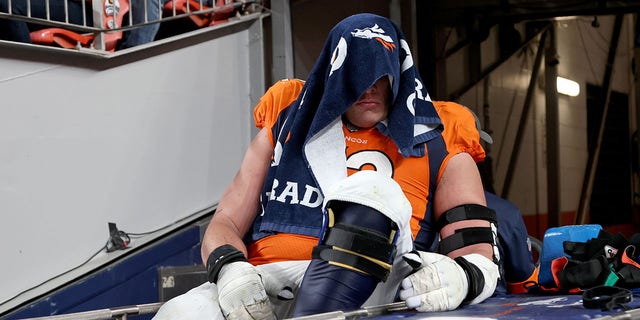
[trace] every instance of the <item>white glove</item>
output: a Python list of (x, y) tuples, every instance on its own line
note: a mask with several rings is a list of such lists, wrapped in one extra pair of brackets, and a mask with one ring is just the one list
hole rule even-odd
[[(404, 279), (401, 284), (400, 298), (406, 302), (407, 306), (421, 312), (454, 310), (461, 304), (468, 294), (469, 288), (468, 278), (463, 268), (454, 260), (444, 255), (420, 251), (419, 255), (422, 260), (422, 267), (417, 271)], [(496, 287), (499, 274), (497, 265), (482, 255), (476, 254), (469, 254), (462, 257), (480, 270), (484, 279), (484, 285), (479, 295), (469, 302), (475, 304), (483, 301), (492, 295)]]
[(466, 275), (461, 266), (457, 264), (454, 260), (444, 255), (428, 252), (419, 251), (420, 258), (422, 259), (422, 267), (414, 273), (403, 279), (401, 283), (400, 298), (406, 302), (408, 308), (414, 308), (418, 311), (422, 312), (437, 311), (446, 311), (456, 309), (462, 302), (466, 296), (468, 291), (468, 285)]
[(276, 319), (267, 293), (278, 296), (281, 299), (291, 299), (293, 296), (290, 290), (278, 284), (277, 280), (267, 274), (261, 274), (254, 266), (247, 262), (232, 262), (223, 266), (220, 271), (217, 283), (219, 304), (223, 314), (227, 320), (249, 320)]

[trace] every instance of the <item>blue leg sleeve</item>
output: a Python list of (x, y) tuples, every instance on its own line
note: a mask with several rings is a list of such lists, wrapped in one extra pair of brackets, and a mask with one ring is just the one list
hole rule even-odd
[[(379, 281), (374, 277), (354, 270), (331, 264), (321, 259), (314, 258), (307, 269), (304, 278), (296, 295), (296, 301), (293, 313), (293, 317), (340, 310), (352, 310), (360, 308), (373, 292)], [(371, 229), (379, 233), (390, 235), (392, 228), (390, 219), (374, 209), (359, 205), (348, 204), (344, 206), (338, 205), (333, 205), (336, 222)]]

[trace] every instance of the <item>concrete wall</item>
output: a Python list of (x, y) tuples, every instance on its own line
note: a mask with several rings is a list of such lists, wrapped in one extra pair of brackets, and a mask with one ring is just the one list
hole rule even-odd
[[(261, 21), (254, 19), (216, 30), (200, 30), (198, 34), (156, 43), (156, 47), (108, 59), (92, 58), (82, 54), (68, 55), (55, 50), (36, 49), (29, 45), (19, 46), (3, 43), (10, 50), (0, 49), (0, 208), (4, 220), (0, 225), (0, 251), (3, 257), (0, 271), (0, 311), (47, 289), (37, 286), (80, 265), (103, 247), (109, 237), (107, 222), (115, 222), (120, 230), (140, 234), (172, 226), (214, 205), (234, 175), (253, 134), (252, 109), (264, 88), (264, 80)], [(88, 270), (79, 269), (56, 279), (49, 287), (77, 277)], [(98, 267), (118, 254), (102, 252), (89, 265)], [(145, 242), (143, 237), (134, 239), (132, 246)]]

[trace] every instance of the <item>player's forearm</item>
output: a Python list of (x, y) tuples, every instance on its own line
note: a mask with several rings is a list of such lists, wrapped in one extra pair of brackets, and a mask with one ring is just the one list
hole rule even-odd
[(206, 230), (202, 240), (201, 253), (201, 257), (204, 265), (206, 265), (209, 256), (213, 250), (225, 244), (229, 244), (241, 251), (247, 256), (247, 251), (242, 239), (240, 231), (231, 223), (220, 218), (216, 218), (214, 214), (214, 217)]
[(211, 252), (222, 245), (229, 244), (241, 251), (247, 256), (247, 251), (242, 239), (251, 226), (258, 212), (260, 195), (273, 152), (266, 130), (261, 130), (252, 142), (245, 155), (240, 169), (221, 198), (216, 211), (205, 233), (202, 243), (201, 255), (205, 264)]

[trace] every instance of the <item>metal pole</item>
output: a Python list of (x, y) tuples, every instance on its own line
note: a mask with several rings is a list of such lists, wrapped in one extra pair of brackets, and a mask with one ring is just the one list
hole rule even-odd
[(102, 13), (105, 8), (105, 6), (109, 0), (101, 0), (97, 1), (92, 1), (93, 17), (93, 26), (101, 29), (101, 31), (95, 33), (95, 39), (94, 37), (93, 47), (98, 50), (105, 50), (106, 46), (105, 45), (104, 21), (104, 17)]
[(408, 310), (405, 301), (367, 307), (350, 311), (334, 311), (291, 318), (286, 320), (349, 320), (379, 316), (396, 311), (403, 311)]
[(547, 36), (547, 28), (542, 33), (540, 39), (531, 76), (520, 119), (515, 139), (512, 153), (510, 159), (501, 194), (502, 198), (507, 199), (509, 193), (516, 162), (519, 155), (519, 151), (527, 120), (531, 103), (537, 80), (542, 59)]
[(58, 315), (24, 319), (22, 320), (98, 320), (109, 320), (115, 318), (126, 320), (128, 315), (135, 315), (152, 314), (157, 312), (164, 303), (160, 302), (157, 303), (154, 303), (119, 307), (95, 310), (90, 311)]
[[(495, 193), (493, 168), (492, 147), (488, 142), (485, 142), (484, 147), (486, 155), (484, 161), (478, 165), (482, 168), (481, 172), (483, 180), (484, 188), (491, 193)], [(489, 93), (489, 76), (486, 76), (483, 81), (483, 115), (484, 123), (482, 126), (484, 131), (491, 135), (493, 132), (491, 128), (490, 116)]]
[(587, 217), (586, 213), (590, 199), (597, 167), (606, 121), (608, 113), (611, 88), (610, 88), (614, 62), (624, 15), (616, 15), (607, 61), (605, 73), (603, 80), (603, 113), (600, 124), (594, 152), (589, 156), (586, 168), (578, 210), (576, 215), (575, 224), (582, 224), (586, 223)]
[[(632, 196), (633, 219), (632, 220), (636, 225), (640, 217), (639, 216), (638, 207), (640, 199), (639, 179), (640, 163), (640, 66), (636, 63), (634, 69), (634, 85), (635, 93), (632, 111), (635, 112), (635, 126), (634, 130), (636, 139), (634, 148), (631, 149), (636, 153), (632, 155), (632, 160), (635, 156), (635, 163), (633, 163), (631, 167), (635, 169), (632, 174), (633, 189)], [(634, 37), (634, 60), (637, 62), (640, 61), (640, 23), (639, 14), (634, 15), (635, 20)]]
[(545, 57), (545, 108), (546, 130), (546, 142), (547, 150), (546, 154), (547, 170), (547, 215), (548, 227), (556, 227), (561, 225), (560, 187), (559, 154), (559, 113), (558, 109), (557, 76), (558, 64), (556, 36), (555, 35), (555, 27), (549, 28), (549, 37), (547, 43)]
[(285, 78), (294, 78), (294, 61), (291, 20), (290, 0), (275, 0), (271, 2), (271, 30), (272, 42), (271, 46), (272, 56), (272, 64), (270, 84)]

